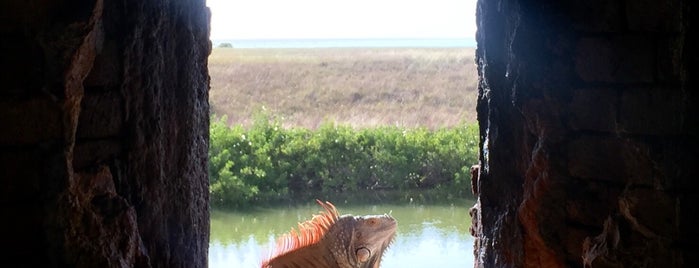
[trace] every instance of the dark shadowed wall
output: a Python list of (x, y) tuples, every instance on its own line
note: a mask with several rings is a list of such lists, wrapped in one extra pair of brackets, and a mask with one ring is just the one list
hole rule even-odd
[(477, 180), (478, 203), (473, 209), (477, 267), (697, 267), (697, 189), (694, 185), (699, 163), (697, 140), (697, 88), (696, 4), (690, 1), (557, 0), (545, 1), (508, 0), (480, 0), (478, 4), (477, 61), (480, 75), (478, 113), (482, 141), (480, 170)]
[[(480, 167), (475, 180), (478, 202), (473, 211), (476, 261), (478, 267), (697, 267), (697, 191), (692, 182), (697, 178), (697, 108), (696, 4), (690, 1), (629, 0), (593, 1), (555, 0), (480, 0), (478, 6), (479, 118), (482, 142)], [(0, 2), (0, 192), (2, 250), (0, 263), (19, 262), (29, 267), (206, 267), (209, 229), (207, 164), (208, 130), (208, 95), (209, 13), (203, 0), (48, 1), (7, 0)]]
[(209, 52), (209, 13), (204, 0), (48, 1), (3, 0), (0, 4), (0, 193), (1, 219), (0, 236), (3, 242), (0, 263), (18, 262), (23, 267), (206, 267), (209, 229), (207, 163), (209, 107), (207, 59)]

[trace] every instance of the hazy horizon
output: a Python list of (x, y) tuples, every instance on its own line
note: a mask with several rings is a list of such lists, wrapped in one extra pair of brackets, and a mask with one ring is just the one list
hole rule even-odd
[(211, 11), (211, 39), (329, 39), (333, 38), (348, 39), (364, 39), (377, 38), (382, 39), (405, 38), (413, 39), (422, 38), (444, 39), (451, 38), (474, 38), (477, 26), (475, 18), (476, 0), (358, 0), (350, 2), (335, 0), (300, 0), (296, 1), (278, 0), (207, 0), (207, 5)]
[(242, 38), (235, 39), (232, 38), (228, 39), (211, 39), (213, 47), (218, 47), (224, 43), (230, 44), (235, 48), (338, 48), (342, 47), (355, 48), (359, 48), (363, 47), (367, 48), (398, 47), (414, 47), (427, 48), (432, 47), (439, 48), (452, 47), (475, 48), (476, 44), (475, 38), (250, 38), (246, 39)]

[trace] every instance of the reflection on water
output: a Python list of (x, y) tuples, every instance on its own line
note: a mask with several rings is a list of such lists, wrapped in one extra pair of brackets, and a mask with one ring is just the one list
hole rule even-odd
[[(394, 242), (384, 256), (381, 268), (402, 267), (473, 267), (473, 240), (468, 231), (471, 221), (468, 210), (474, 202), (466, 201), (460, 204), (448, 205), (388, 205), (354, 206), (335, 204), (341, 214), (365, 215), (390, 213), (398, 222), (398, 231)], [(232, 267), (258, 267), (276, 237), (288, 231), (299, 222), (306, 220), (321, 210), (319, 206), (310, 203), (306, 206), (265, 209), (247, 212), (229, 212), (217, 210), (212, 211), (211, 224), (211, 239), (209, 251), (209, 267), (215, 268)]]

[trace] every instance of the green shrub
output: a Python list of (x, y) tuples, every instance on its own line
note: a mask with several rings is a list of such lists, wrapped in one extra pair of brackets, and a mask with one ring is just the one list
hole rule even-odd
[(375, 128), (359, 129), (327, 122), (314, 131), (301, 128), (282, 129), (280, 121), (264, 113), (258, 113), (251, 128), (245, 130), (241, 125), (229, 127), (225, 117), (211, 119), (211, 142), (209, 167), (211, 200), (214, 205), (235, 207), (246, 206), (254, 202), (274, 202), (288, 200), (295, 200), (367, 191), (384, 191), (413, 192), (417, 190), (437, 191), (448, 197), (458, 198), (470, 196), (470, 166), (477, 163), (478, 141), (478, 128), (476, 124), (462, 124), (456, 127), (431, 131), (424, 128), (410, 129), (389, 126)]

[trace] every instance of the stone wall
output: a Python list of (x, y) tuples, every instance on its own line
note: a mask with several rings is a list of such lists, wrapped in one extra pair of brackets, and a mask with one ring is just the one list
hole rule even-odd
[(204, 0), (46, 1), (3, 0), (0, 4), (0, 169), (0, 201), (2, 224), (0, 231), (4, 247), (0, 254), (0, 263), (19, 263), (24, 267), (207, 267), (208, 236), (209, 230), (207, 162), (209, 112), (207, 59), (209, 52), (209, 13)]
[[(694, 219), (698, 191), (692, 187), (698, 161), (696, 83), (697, 71), (695, 6), (691, 1), (621, 0), (480, 1), (478, 7), (479, 118), (482, 142), (480, 169), (474, 169), (478, 204), (473, 208), (476, 262), (478, 267), (697, 267), (697, 223)], [(4, 249), (0, 255), (3, 264), (18, 261), (28, 267), (206, 267), (209, 228), (206, 151), (208, 146), (208, 27), (209, 13), (202, 0), (52, 1), (5, 0), (0, 2), (0, 201)]]
[(556, 0), (548, 1), (505, 0), (497, 1), (479, 0), (478, 5), (477, 61), (480, 76), (478, 112), (482, 141), (479, 171), (475, 179), (478, 202), (472, 211), (477, 267), (697, 267), (697, 220), (692, 219), (697, 209), (699, 191), (692, 187), (699, 161), (696, 85), (697, 73), (696, 18), (691, 1)]

